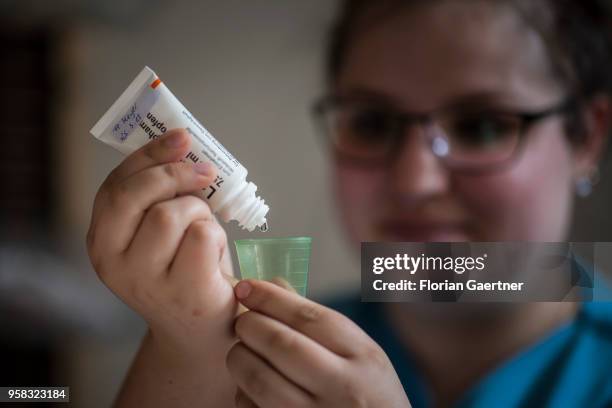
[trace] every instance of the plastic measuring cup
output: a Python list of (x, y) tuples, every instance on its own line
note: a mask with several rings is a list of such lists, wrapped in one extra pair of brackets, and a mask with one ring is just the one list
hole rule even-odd
[(312, 237), (288, 237), (286, 238), (244, 239), (235, 241), (242, 279), (255, 279), (271, 281), (277, 279), (285, 280), (302, 296), (306, 296)]

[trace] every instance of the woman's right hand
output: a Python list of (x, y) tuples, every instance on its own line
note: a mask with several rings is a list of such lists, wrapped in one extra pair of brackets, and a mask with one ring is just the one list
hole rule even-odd
[(217, 174), (214, 166), (178, 162), (189, 150), (190, 139), (185, 130), (170, 131), (134, 152), (112, 171), (100, 188), (95, 199), (90, 228), (87, 237), (87, 246), (90, 259), (100, 279), (120, 298), (148, 322), (152, 337), (157, 345), (191, 358), (208, 350), (205, 344), (222, 345), (233, 339), (232, 324), (237, 308), (232, 286), (233, 275), (225, 233), (212, 214), (207, 203), (191, 194), (211, 184)]

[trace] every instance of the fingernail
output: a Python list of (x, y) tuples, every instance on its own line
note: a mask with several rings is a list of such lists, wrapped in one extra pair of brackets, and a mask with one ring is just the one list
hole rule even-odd
[(166, 136), (163, 141), (164, 145), (171, 148), (175, 148), (179, 147), (183, 145), (185, 141), (184, 132), (180, 131), (175, 131)]
[(240, 281), (235, 287), (235, 293), (237, 298), (242, 299), (246, 299), (249, 295), (252, 289), (252, 285), (247, 281)]
[(193, 165), (194, 171), (201, 175), (208, 176), (213, 172), (213, 166), (212, 164), (208, 162), (203, 162), (205, 163), (197, 163)]

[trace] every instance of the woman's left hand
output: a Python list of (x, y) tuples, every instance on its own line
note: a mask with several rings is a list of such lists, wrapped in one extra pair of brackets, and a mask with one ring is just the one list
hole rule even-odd
[(393, 367), (383, 350), (354, 323), (341, 314), (271, 283), (263, 281), (244, 280), (235, 287), (236, 298), (249, 310), (237, 317), (235, 325), (236, 334), (240, 340), (228, 353), (227, 366), (238, 387), (236, 398), (236, 407), (282, 408), (295, 407), (411, 407), (408, 399)]

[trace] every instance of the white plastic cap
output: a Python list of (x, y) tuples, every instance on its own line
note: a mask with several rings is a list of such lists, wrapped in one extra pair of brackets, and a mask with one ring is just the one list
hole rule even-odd
[(265, 201), (256, 195), (257, 186), (251, 182), (244, 182), (244, 185), (240, 188), (238, 193), (230, 199), (228, 203), (219, 212), (219, 214), (225, 222), (232, 220), (238, 221), (240, 227), (248, 231), (252, 231), (257, 227), (266, 225), (266, 216), (269, 210), (269, 206), (265, 204)]

